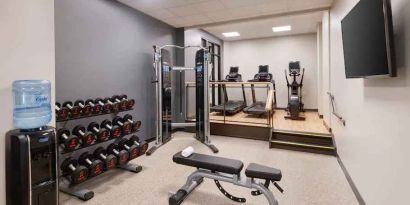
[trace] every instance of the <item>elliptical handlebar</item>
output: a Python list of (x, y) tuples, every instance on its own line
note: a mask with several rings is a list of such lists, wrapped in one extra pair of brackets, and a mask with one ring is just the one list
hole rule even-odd
[(288, 78), (287, 70), (285, 68), (284, 72), (285, 70), (285, 76), (287, 83), (287, 87), (289, 87), (290, 86)]
[(300, 83), (300, 87), (304, 86), (303, 85), (303, 82), (304, 78), (305, 68), (303, 68), (302, 73), (302, 75)]

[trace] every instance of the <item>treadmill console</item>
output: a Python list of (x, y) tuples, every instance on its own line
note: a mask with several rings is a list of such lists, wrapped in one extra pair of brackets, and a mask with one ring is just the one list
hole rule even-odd
[(300, 75), (300, 62), (298, 61), (294, 61), (296, 62), (290, 62), (289, 65), (289, 71), (291, 76), (296, 75)]
[(229, 82), (240, 82), (242, 81), (242, 77), (241, 74), (237, 73), (239, 72), (239, 67), (230, 67), (230, 71), (228, 75), (226, 76), (225, 80)]
[(254, 77), (253, 82), (271, 82), (273, 77), (271, 73), (269, 73), (269, 66), (267, 65), (260, 65), (259, 67), (259, 71)]

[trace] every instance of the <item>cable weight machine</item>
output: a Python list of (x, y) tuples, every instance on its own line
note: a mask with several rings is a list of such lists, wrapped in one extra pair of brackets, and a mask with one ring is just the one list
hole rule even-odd
[[(172, 139), (172, 128), (196, 127), (196, 131), (195, 138), (202, 143), (210, 148), (214, 153), (218, 153), (219, 150), (210, 142), (209, 101), (209, 82), (208, 67), (209, 53), (207, 49), (199, 46), (189, 46), (165, 45), (161, 47), (154, 46), (154, 63), (156, 91), (156, 138), (155, 145), (148, 150), (146, 154), (150, 155), (156, 151), (160, 147), (168, 142)], [(196, 121), (192, 123), (172, 123), (172, 88), (171, 81), (172, 71), (191, 71), (190, 70), (195, 72), (196, 114)], [(197, 49), (195, 57), (195, 68), (171, 66), (171, 55), (167, 48), (183, 49)]]

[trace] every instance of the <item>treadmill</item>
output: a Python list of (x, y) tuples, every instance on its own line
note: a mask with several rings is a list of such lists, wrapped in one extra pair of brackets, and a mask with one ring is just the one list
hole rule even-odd
[[(242, 83), (242, 87), (243, 101), (233, 101), (228, 99), (228, 95), (227, 92), (226, 85), (222, 85), (224, 96), (225, 101), (224, 99), (225, 104), (222, 104), (211, 107), (209, 111), (214, 112), (224, 113), (229, 115), (233, 115), (240, 112), (241, 111), (247, 106), (246, 103), (246, 99), (244, 86)], [(229, 74), (228, 74), (223, 82), (242, 82), (242, 78), (241, 74), (237, 73), (239, 72), (239, 67), (231, 67), (230, 70)]]
[[(266, 107), (266, 102), (258, 101), (256, 101), (254, 84), (251, 85), (252, 95), (252, 99), (253, 101), (251, 105), (243, 109), (243, 112), (248, 114), (257, 115), (263, 115), (267, 114)], [(273, 89), (275, 89), (275, 83), (274, 81), (271, 73), (269, 73), (269, 66), (267, 65), (260, 65), (259, 68), (259, 72), (255, 75), (253, 80), (249, 80), (248, 82), (272, 82), (273, 84)], [(276, 101), (276, 93), (274, 97), (275, 99), (275, 103)]]

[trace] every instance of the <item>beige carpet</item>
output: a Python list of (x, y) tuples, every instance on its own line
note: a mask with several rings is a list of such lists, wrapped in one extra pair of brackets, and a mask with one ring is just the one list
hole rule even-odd
[[(283, 195), (274, 188), (271, 188), (280, 205), (358, 205), (356, 199), (335, 157), (276, 149), (269, 149), (267, 142), (218, 136), (212, 138), (213, 142), (220, 150), (219, 156), (240, 159), (246, 164), (254, 162), (282, 169), (283, 179), (279, 184), (286, 190)], [(195, 169), (172, 163), (172, 155), (188, 146), (193, 146), (198, 153), (212, 154), (209, 149), (192, 138), (193, 134), (180, 132), (175, 134), (173, 140), (158, 150), (151, 156), (144, 156), (133, 161), (142, 165), (144, 170), (137, 174), (119, 170), (112, 170), (81, 185), (93, 190), (95, 194), (94, 198), (86, 202), (77, 199), (64, 194), (60, 194), (60, 204), (109, 205), (168, 205), (168, 191), (176, 191), (184, 184), (186, 177)], [(183, 204), (188, 205), (238, 205), (224, 197), (217, 189), (213, 181), (205, 180), (186, 200)], [(247, 198), (245, 205), (267, 205), (267, 200), (262, 196), (252, 197), (249, 189), (223, 184), (228, 191), (234, 195)]]

